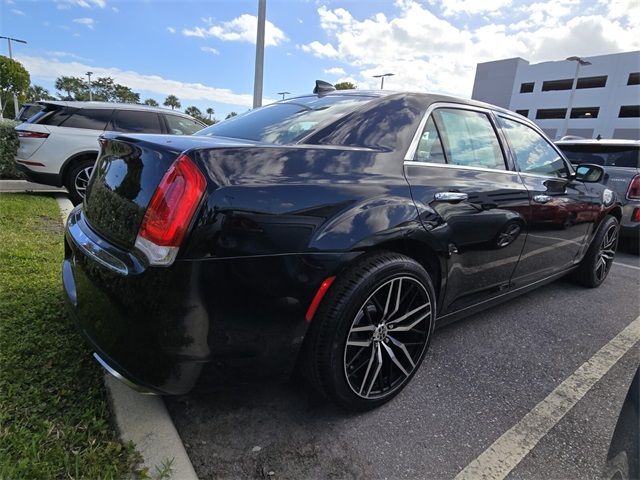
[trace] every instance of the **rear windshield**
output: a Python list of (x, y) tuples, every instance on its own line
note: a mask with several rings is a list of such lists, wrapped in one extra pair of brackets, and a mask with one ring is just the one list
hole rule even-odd
[(274, 144), (285, 144), (294, 142), (309, 134), (320, 124), (336, 120), (374, 98), (369, 96), (330, 96), (323, 97), (311, 96), (282, 101), (228, 119), (202, 130), (195, 135), (219, 136), (251, 140)]
[(594, 145), (557, 145), (571, 162), (575, 164), (588, 163), (604, 166), (609, 166), (635, 168), (640, 168), (640, 147), (628, 146)]

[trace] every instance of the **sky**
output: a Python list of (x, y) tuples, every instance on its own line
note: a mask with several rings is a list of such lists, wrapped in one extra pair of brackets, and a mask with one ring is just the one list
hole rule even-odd
[[(640, 0), (555, 0), (532, 2), (510, 0), (267, 0), (267, 15), (264, 84), (264, 103), (280, 98), (277, 92), (288, 91), (294, 96), (311, 92), (316, 78), (331, 82), (352, 81), (360, 90), (380, 87), (373, 74), (395, 73), (385, 80), (385, 89), (423, 91), (470, 97), (477, 63), (519, 56), (533, 63), (558, 60), (574, 55), (591, 56), (640, 49)], [(96, 76), (108, 76), (140, 93), (142, 99), (154, 98), (161, 104), (169, 93), (177, 96), (184, 107), (214, 108), (218, 119), (232, 111), (245, 112), (252, 104), (258, 0), (0, 0), (0, 35), (25, 39), (28, 45), (14, 44), (13, 54), (30, 72), (32, 83), (43, 86), (55, 95), (54, 78), (63, 75), (83, 76), (89, 70)], [(6, 41), (1, 41), (0, 54), (8, 55)]]

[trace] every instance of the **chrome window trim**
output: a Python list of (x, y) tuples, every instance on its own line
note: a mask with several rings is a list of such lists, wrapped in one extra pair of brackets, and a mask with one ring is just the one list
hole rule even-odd
[(493, 169), (489, 168), (468, 166), (449, 164), (427, 162), (413, 161), (409, 161), (405, 160), (403, 164), (406, 166), (413, 166), (436, 167), (450, 169), (458, 169), (475, 171), (495, 173), (504, 173), (509, 174), (516, 175), (520, 172), (504, 169)]
[(462, 104), (450, 102), (435, 102), (430, 105), (424, 115), (419, 124), (416, 132), (404, 157), (404, 165), (417, 166), (423, 166), (449, 168), (477, 171), (507, 173), (513, 174), (518, 172), (510, 169), (506, 156), (508, 152), (505, 150), (497, 131), (496, 138), (501, 145), (501, 149), (505, 163), (505, 169), (498, 169), (460, 165), (445, 163), (422, 162), (413, 160), (419, 144), (420, 138), (428, 120), (433, 111), (439, 108), (450, 108), (477, 112), (486, 114), (494, 129), (499, 128), (492, 119), (492, 113), (498, 113), (488, 108), (478, 106)]

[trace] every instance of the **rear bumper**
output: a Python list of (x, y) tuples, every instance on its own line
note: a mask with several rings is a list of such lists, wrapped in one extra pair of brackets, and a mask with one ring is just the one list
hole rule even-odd
[(16, 167), (19, 171), (23, 173), (30, 182), (53, 186), (58, 187), (62, 187), (62, 177), (58, 174), (38, 172), (33, 170), (23, 163), (21, 163), (19, 159), (16, 159)]
[(640, 238), (640, 222), (633, 221), (633, 217), (635, 209), (640, 209), (640, 201), (634, 200), (628, 200), (626, 204), (623, 207), (623, 213), (621, 221), (621, 227), (620, 236), (627, 238)]
[(304, 318), (307, 307), (321, 282), (338, 271), (354, 254), (298, 254), (241, 258), (176, 261), (170, 268), (148, 268), (134, 255), (111, 245), (92, 231), (85, 219), (80, 207), (70, 215), (65, 234), (65, 259), (63, 265), (63, 282), (69, 307), (81, 330), (104, 367), (131, 386), (146, 393), (183, 394), (189, 391), (200, 378), (216, 388), (231, 384), (289, 377), (294, 367), (308, 326)]

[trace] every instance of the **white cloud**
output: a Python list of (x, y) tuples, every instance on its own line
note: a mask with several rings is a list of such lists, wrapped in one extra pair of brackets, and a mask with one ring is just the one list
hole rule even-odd
[[(479, 26), (472, 27), (446, 19), (433, 13), (433, 8), (413, 0), (396, 0), (397, 13), (385, 15), (380, 13), (362, 19), (354, 17), (348, 10), (342, 8), (332, 9), (322, 6), (318, 10), (319, 21), (326, 37), (300, 46), (301, 50), (317, 57), (339, 60), (351, 66), (349, 70), (357, 72), (355, 82), (360, 88), (378, 87), (379, 83), (370, 77), (376, 74), (391, 72), (396, 75), (385, 80), (385, 87), (391, 89), (439, 92), (470, 97), (477, 62), (487, 61), (520, 56), (532, 62), (555, 60), (573, 55), (588, 56), (640, 49), (640, 23), (627, 20), (635, 13), (635, 4), (620, 0), (614, 5), (588, 8), (574, 0), (545, 0), (510, 8), (509, 15), (512, 23), (508, 25), (497, 23), (493, 16), (477, 15)], [(452, 13), (462, 6), (465, 0), (448, 1), (431, 0)], [(474, 2), (471, 8), (488, 10), (494, 2)], [(609, 9), (610, 14), (602, 15), (602, 9)]]
[(216, 49), (212, 47), (211, 47), (204, 46), (199, 49), (204, 52), (209, 53), (216, 55), (219, 55), (219, 51)]
[(491, 0), (487, 1), (471, 0), (439, 0), (443, 15), (448, 16), (454, 16), (462, 14), (471, 15), (475, 15), (485, 13), (496, 12), (510, 6), (512, 2), (511, 0)]
[(73, 6), (85, 8), (92, 8), (94, 7), (105, 8), (106, 4), (106, 0), (55, 0), (58, 9), (67, 9)]
[(78, 24), (83, 25), (90, 29), (93, 29), (96, 22), (93, 18), (85, 17), (81, 18), (79, 18), (73, 19), (73, 22)]
[[(240, 94), (228, 89), (209, 86), (199, 83), (190, 83), (169, 79), (156, 75), (148, 75), (129, 70), (127, 71), (111, 67), (101, 67), (80, 62), (63, 62), (50, 58), (27, 56), (21, 56), (17, 58), (30, 73), (32, 78), (51, 81), (62, 75), (83, 77), (87, 71), (93, 71), (95, 77), (108, 76), (112, 77), (115, 81), (131, 88), (135, 91), (149, 92), (160, 95), (174, 94), (183, 101), (212, 101), (237, 106), (252, 107), (253, 94)], [(273, 99), (265, 99), (264, 103), (271, 103)]]
[(14, 8), (15, 9), (11, 9), (11, 12), (17, 15), (23, 16), (26, 14), (22, 11)]
[(69, 58), (74, 60), (85, 61), (89, 61), (91, 60), (73, 53), (62, 51), (47, 51), (46, 53), (57, 59), (64, 58)]
[(176, 31), (176, 29), (172, 27), (168, 27), (166, 28), (169, 33), (174, 34)]
[(344, 69), (339, 67), (333, 67), (324, 70), (324, 73), (332, 75), (345, 75), (346, 73)]
[(115, 13), (119, 13), (120, 9), (119, 11), (119, 8), (115, 7), (112, 7), (112, 11)]
[[(232, 20), (216, 24), (211, 24), (211, 19), (202, 19), (204, 22), (209, 24), (203, 27), (197, 26), (191, 29), (186, 28), (182, 30), (183, 35), (203, 38), (208, 37), (214, 37), (226, 41), (237, 41), (251, 43), (255, 44), (256, 40), (257, 21), (257, 17), (249, 14), (244, 14)], [(267, 20), (265, 24), (265, 46), (276, 46), (287, 40), (287, 38), (283, 31)]]

